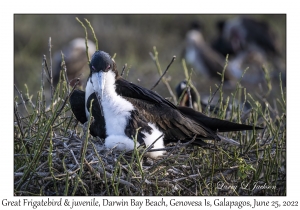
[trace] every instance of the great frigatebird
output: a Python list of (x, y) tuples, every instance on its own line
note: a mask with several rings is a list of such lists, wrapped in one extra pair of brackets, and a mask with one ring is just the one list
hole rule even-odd
[[(261, 128), (248, 125), (240, 124), (209, 117), (188, 107), (177, 106), (154, 92), (142, 87), (129, 82), (121, 77), (118, 73), (116, 65), (114, 61), (108, 53), (101, 51), (96, 51), (92, 57), (90, 64), (90, 75), (88, 79), (85, 92), (77, 90), (70, 96), (70, 103), (74, 114), (78, 120), (82, 123), (86, 122), (90, 114), (88, 110), (92, 99), (93, 99), (92, 113), (94, 120), (90, 127), (91, 134), (105, 139), (105, 147), (128, 151), (134, 149), (134, 144), (133, 137), (137, 136), (138, 144), (144, 144), (149, 147), (155, 140), (157, 140), (153, 145), (153, 149), (163, 148), (166, 143), (182, 141), (187, 142), (196, 137), (192, 144), (200, 146), (208, 145), (202, 140), (221, 140), (226, 139), (217, 133), (222, 132), (258, 129)], [(155, 151), (146, 153), (150, 157), (155, 158), (162, 155), (164, 151)]]
[(279, 41), (278, 36), (270, 25), (266, 21), (260, 20), (256, 20), (256, 19), (244, 16), (240, 16), (224, 21), (222, 25), (222, 34), (223, 38), (231, 44), (233, 50), (237, 53), (238, 51), (245, 50), (253, 45), (260, 48), (265, 51), (265, 53), (272, 55), (272, 56), (277, 55), (281, 55)]
[[(186, 35), (185, 42), (185, 58), (188, 64), (190, 65), (198, 72), (203, 76), (209, 79), (214, 78), (221, 79), (220, 74), (223, 72), (226, 60), (226, 58), (212, 48), (205, 40), (201, 31), (193, 29), (188, 31)], [(230, 59), (224, 73), (224, 79), (225, 83), (229, 85), (229, 87), (233, 85), (242, 75), (243, 71), (240, 66), (231, 64)]]

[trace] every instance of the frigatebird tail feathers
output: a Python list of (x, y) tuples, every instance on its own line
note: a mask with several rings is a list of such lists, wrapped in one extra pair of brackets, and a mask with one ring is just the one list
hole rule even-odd
[(209, 128), (214, 131), (223, 132), (238, 131), (247, 130), (260, 129), (264, 129), (256, 126), (241, 124), (215, 118), (212, 118), (207, 116), (188, 107), (178, 107), (179, 111), (185, 115), (189, 118), (202, 125)]

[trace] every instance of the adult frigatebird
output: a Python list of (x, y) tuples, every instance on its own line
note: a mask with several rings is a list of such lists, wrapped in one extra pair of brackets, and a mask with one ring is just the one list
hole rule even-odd
[[(90, 104), (93, 98), (92, 114), (94, 119), (90, 127), (91, 134), (105, 139), (105, 146), (109, 148), (115, 148), (119, 150), (131, 151), (134, 147), (133, 137), (135, 137), (137, 131), (137, 142), (149, 146), (154, 142), (153, 149), (163, 148), (166, 143), (182, 141), (185, 142), (192, 140), (196, 135), (195, 141), (191, 142), (195, 145), (202, 146), (208, 145), (202, 140), (222, 140), (226, 139), (216, 132), (222, 132), (246, 130), (259, 129), (261, 128), (248, 125), (240, 124), (209, 117), (188, 107), (177, 106), (152, 91), (129, 82), (122, 78), (118, 73), (116, 65), (114, 61), (108, 53), (101, 51), (96, 51), (92, 57), (90, 64), (90, 75), (88, 79), (85, 92), (77, 90), (70, 96), (70, 103), (74, 114), (81, 123), (85, 123), (89, 117), (89, 111)], [(162, 155), (164, 151), (154, 151), (146, 153), (149, 157), (156, 158)], [(228, 140), (234, 142), (233, 140), (227, 139)]]

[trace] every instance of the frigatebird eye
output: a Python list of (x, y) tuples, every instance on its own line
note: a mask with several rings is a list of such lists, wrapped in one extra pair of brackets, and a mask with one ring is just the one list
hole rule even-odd
[(108, 65), (106, 69), (106, 71), (110, 70), (111, 69), (111, 65)]
[(96, 72), (96, 69), (93, 65), (92, 67), (92, 71), (95, 72)]

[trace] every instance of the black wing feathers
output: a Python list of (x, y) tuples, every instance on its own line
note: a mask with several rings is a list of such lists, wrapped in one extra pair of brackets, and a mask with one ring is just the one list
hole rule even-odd
[(74, 90), (74, 91), (70, 97), (69, 99), (71, 107), (72, 110), (76, 118), (80, 123), (84, 124), (87, 120), (85, 112), (85, 92), (80, 90)]
[(139, 86), (129, 82), (120, 77), (116, 80), (116, 91), (119, 95), (131, 98), (135, 98), (141, 100), (148, 101), (146, 102), (154, 103), (157, 105), (162, 105), (162, 103), (165, 107), (166, 105), (175, 109), (176, 109), (176, 106), (174, 104), (152, 91)]
[(148, 121), (157, 125), (165, 134), (165, 139), (181, 140), (188, 139), (192, 139), (194, 136), (196, 134), (203, 139), (214, 139), (219, 140), (219, 137), (211, 130), (207, 127), (200, 124), (196, 121), (187, 117), (182, 113), (178, 109), (174, 104), (158, 95), (152, 91), (131, 83), (123, 79), (119, 78), (116, 82), (116, 90), (119, 95), (121, 95), (130, 102), (131, 102), (141, 115), (143, 115)]
[[(187, 107), (178, 107), (178, 108), (182, 113), (188, 117), (193, 119), (198, 122), (204, 125), (214, 131), (224, 132), (235, 131), (247, 130), (251, 130), (253, 129), (253, 126), (249, 125), (234, 123), (229, 121), (209, 117), (201, 113)], [(258, 127), (254, 127), (256, 129), (263, 129), (259, 127)]]
[[(169, 101), (152, 91), (131, 83), (119, 77), (116, 81), (116, 92), (134, 105), (135, 109), (131, 112), (131, 116), (124, 133), (130, 138), (134, 136), (137, 128), (141, 128), (138, 134), (138, 141), (141, 143), (144, 136), (144, 132), (151, 133), (151, 128), (148, 124), (149, 122), (155, 124), (164, 134), (164, 139), (165, 143), (176, 142), (179, 140), (186, 142), (192, 139), (196, 134), (197, 136), (193, 144), (204, 146), (207, 144), (201, 139), (220, 140), (216, 132), (222, 132), (246, 130), (252, 130), (253, 126), (245, 125), (209, 117), (188, 107), (178, 107)], [(104, 117), (101, 114), (100, 108), (95, 93), (94, 93), (88, 98), (87, 105), (88, 110), (92, 99), (94, 99), (92, 110), (92, 114), (95, 120), (92, 123), (90, 129), (92, 135), (102, 138), (106, 137)], [(71, 106), (74, 114), (81, 123), (85, 123), (87, 120), (85, 114), (85, 94), (83, 91), (75, 90), (70, 99)], [(254, 127), (256, 129), (262, 129), (259, 127)]]
[[(95, 93), (92, 93), (88, 99), (87, 104), (87, 109), (89, 110), (91, 100), (94, 99), (92, 109), (92, 114), (95, 120), (91, 123), (90, 127), (90, 131), (91, 135), (101, 137), (99, 138), (104, 138), (106, 137), (105, 126), (105, 122), (103, 117), (101, 116), (100, 107), (96, 97)], [(71, 108), (77, 120), (81, 122), (83, 124), (88, 121), (87, 120), (85, 110), (85, 92), (80, 90), (74, 90), (74, 91), (70, 97), (69, 101), (70, 101)]]

